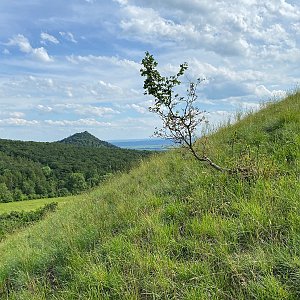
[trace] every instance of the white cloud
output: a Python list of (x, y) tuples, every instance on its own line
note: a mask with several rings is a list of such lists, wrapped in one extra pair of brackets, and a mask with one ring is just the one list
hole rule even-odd
[(145, 108), (139, 105), (135, 104), (132, 104), (128, 106), (133, 109), (139, 113), (144, 114), (148, 112), (149, 111)]
[(75, 38), (73, 34), (70, 32), (59, 32), (60, 35), (67, 40), (73, 43), (78, 43), (78, 42)]
[(99, 80), (99, 83), (101, 86), (113, 89), (119, 88), (118, 87), (109, 83), (107, 83), (101, 80)]
[(14, 118), (21, 118), (25, 116), (25, 113), (18, 111), (12, 111), (2, 110), (1, 112), (0, 110), (0, 115), (3, 116), (8, 116)]
[(20, 118), (7, 118), (5, 119), (0, 120), (0, 125), (5, 126), (28, 126), (35, 125), (39, 124), (39, 121), (35, 120), (28, 120)]
[(67, 87), (66, 94), (68, 97), (72, 98), (73, 96), (72, 88), (69, 87), (68, 89)]
[(103, 80), (99, 80), (99, 84), (102, 89), (104, 88), (105, 89), (115, 91), (117, 93), (122, 93), (122, 89), (118, 86), (114, 85), (110, 83), (104, 82)]
[(271, 90), (267, 89), (264, 85), (259, 85), (255, 87), (255, 95), (257, 95), (261, 100), (261, 98), (265, 99), (276, 98), (281, 98), (286, 96), (287, 94), (285, 91), (281, 90)]
[[(203, 1), (189, 0), (185, 1), (173, 0), (160, 1), (132, 0), (122, 4), (123, 15), (120, 24), (123, 33), (128, 39), (140, 40), (147, 43), (151, 43), (156, 46), (159, 44), (164, 47), (180, 45), (181, 49), (189, 49), (193, 47), (225, 56), (240, 56), (253, 57), (263, 54), (264, 50), (261, 46), (263, 42), (266, 47), (273, 45), (280, 47), (279, 52), (297, 47), (297, 43), (295, 39), (295, 34), (291, 34), (291, 28), (297, 28), (296, 21), (300, 20), (300, 8), (283, 0), (261, 2), (256, 0), (239, 2), (230, 1)], [(173, 45), (166, 44), (169, 40)]]
[(269, 12), (270, 13), (276, 15), (280, 14), (280, 15), (289, 19), (297, 19), (299, 20), (300, 15), (300, 11), (298, 7), (294, 6), (286, 1), (287, 0), (277, 0), (275, 1), (269, 0), (265, 2), (265, 6)]
[(242, 35), (233, 34), (230, 30), (226, 30), (221, 27), (217, 28), (215, 26), (207, 24), (200, 25), (196, 22), (188, 21), (177, 23), (171, 19), (162, 17), (158, 12), (151, 8), (146, 8), (130, 5), (123, 8), (125, 17), (124, 17), (120, 24), (121, 29), (130, 37), (148, 43), (152, 43), (156, 45), (160, 42), (164, 41), (165, 42), (169, 41), (173, 43), (177, 43), (185, 47), (185, 46), (197, 48), (200, 47), (206, 50), (230, 56), (235, 55), (246, 55), (250, 46)]
[(19, 35), (12, 37), (6, 45), (11, 46), (18, 46), (21, 52), (28, 54), (30, 54), (35, 58), (43, 62), (50, 62), (54, 60), (48, 55), (48, 54), (45, 48), (43, 47), (37, 48), (33, 48), (30, 43), (28, 39), (24, 36), (20, 34), (17, 34)]
[(15, 36), (9, 40), (9, 42), (5, 45), (12, 46), (18, 46), (21, 52), (27, 53), (31, 53), (33, 49), (29, 42), (29, 40), (24, 36), (20, 34), (16, 35), (18, 36)]
[(126, 59), (121, 59), (115, 56), (110, 56), (112, 57), (106, 56), (96, 56), (92, 55), (84, 56), (80, 56), (70, 55), (72, 56), (67, 56), (66, 59), (73, 64), (87, 63), (91, 64), (100, 63), (106, 63), (121, 67), (129, 67), (138, 70), (141, 68), (140, 64), (134, 61)]
[(54, 87), (54, 82), (51, 78), (47, 78), (49, 79), (46, 79), (46, 83), (47, 83), (49, 87)]
[(263, 85), (259, 85), (255, 87), (255, 94), (259, 97), (269, 97), (273, 94)]
[(24, 117), (26, 115), (22, 112), (10, 112), (9, 114), (11, 117), (18, 118)]
[(80, 126), (99, 127), (97, 126), (103, 127), (107, 127), (111, 126), (111, 123), (107, 122), (101, 122), (96, 120), (92, 118), (87, 118), (89, 119), (70, 120), (45, 120), (45, 124), (53, 126), (73, 126), (77, 127)]
[(59, 42), (57, 38), (52, 35), (48, 34), (49, 33), (42, 32), (40, 36), (42, 40), (42, 42), (43, 42), (47, 41), (55, 44), (59, 44)]
[(6, 55), (10, 54), (10, 51), (9, 50), (5, 48), (2, 52), (2, 53)]
[(128, 4), (128, 0), (112, 0), (115, 2), (119, 3), (121, 5), (127, 5)]
[(53, 108), (47, 105), (45, 105), (39, 104), (38, 106), (37, 104), (37, 109), (40, 111), (45, 112), (49, 112), (53, 111)]
[(97, 107), (89, 105), (81, 105), (76, 108), (74, 112), (81, 115), (94, 115), (100, 117), (105, 116), (103, 115), (119, 114), (120, 112), (109, 107)]
[(84, 105), (80, 104), (69, 103), (67, 104), (56, 104), (51, 106), (49, 105), (43, 105), (39, 104), (36, 108), (40, 111), (46, 113), (67, 114), (65, 113), (71, 114), (102, 117), (105, 116), (109, 116), (115, 114), (120, 114), (120, 112), (110, 107), (98, 106), (93, 106), (88, 104)]
[(32, 49), (32, 53), (34, 57), (41, 61), (46, 62), (50, 62), (54, 60), (48, 55), (48, 54), (45, 48), (41, 47), (40, 48)]

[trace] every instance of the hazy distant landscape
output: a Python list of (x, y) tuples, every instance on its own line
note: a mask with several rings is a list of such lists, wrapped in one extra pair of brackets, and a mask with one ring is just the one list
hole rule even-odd
[(50, 143), (17, 141), (0, 139), (0, 152), (1, 156), (0, 165), (0, 202), (9, 202), (40, 198), (64, 196), (76, 194), (97, 186), (106, 179), (105, 178), (119, 171), (124, 171), (128, 170), (135, 165), (142, 159), (150, 155), (151, 151), (140, 151), (132, 149), (122, 149), (105, 141), (100, 140), (86, 131), (80, 133), (76, 133), (59, 141)]
[(159, 139), (155, 139), (151, 138), (153, 139), (138, 139), (118, 140), (114, 140), (108, 141), (111, 143), (121, 148), (132, 149), (139, 150), (160, 151), (165, 151), (171, 148), (174, 144), (171, 140)]

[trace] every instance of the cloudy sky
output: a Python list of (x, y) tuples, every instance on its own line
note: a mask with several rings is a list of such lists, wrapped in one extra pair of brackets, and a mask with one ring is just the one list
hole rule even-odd
[(143, 80), (139, 75), (140, 63), (146, 50), (155, 56), (164, 75), (169, 75), (176, 71), (179, 63), (188, 62), (189, 68), (186, 79), (207, 78), (199, 91), (198, 106), (209, 112), (207, 116), (212, 123), (228, 117), (231, 113), (247, 108), (257, 108), (260, 103), (269, 99), (282, 97), (286, 92), (296, 88), (300, 81), (300, 5), (298, 0), (163, 0), (30, 0), (22, 1), (0, 0), (0, 138), (45, 141), (52, 141), (60, 139), (76, 132), (87, 130), (101, 139), (108, 140), (116, 139), (147, 138), (160, 123), (156, 117), (147, 111), (152, 99), (143, 95)]

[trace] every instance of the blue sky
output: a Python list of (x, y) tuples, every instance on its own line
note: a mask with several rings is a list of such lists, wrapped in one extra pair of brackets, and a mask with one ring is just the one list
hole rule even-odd
[(148, 96), (143, 95), (143, 81), (139, 74), (140, 64), (146, 50), (151, 52), (159, 63), (159, 69), (166, 75), (174, 73), (181, 62), (188, 62), (187, 79), (206, 78), (205, 83), (199, 89), (198, 107), (208, 112), (207, 117), (213, 124), (243, 109), (257, 109), (262, 102), (272, 98), (279, 98), (298, 86), (300, 79), (300, 6), (298, 0), (242, 0), (238, 1), (184, 0), (55, 0), (48, 1), (34, 0), (19, 1), (2, 0), (0, 4), (0, 138), (43, 141), (59, 140), (76, 132), (87, 130), (103, 140), (138, 138), (148, 138), (160, 123), (157, 117), (147, 111), (152, 99)]

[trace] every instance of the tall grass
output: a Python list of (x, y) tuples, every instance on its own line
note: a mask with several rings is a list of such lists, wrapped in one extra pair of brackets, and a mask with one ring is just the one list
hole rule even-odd
[[(300, 127), (300, 94), (296, 93), (281, 102), (273, 104), (233, 125), (228, 125), (209, 137), (209, 153), (214, 160), (227, 167), (248, 167), (251, 176), (228, 176), (200, 164), (180, 149), (168, 152), (142, 162), (140, 166), (126, 174), (119, 174), (110, 179), (100, 188), (69, 204), (40, 223), (0, 243), (0, 294), (3, 299), (300, 299), (300, 187), (299, 183)], [(201, 152), (201, 140), (197, 144)]]

